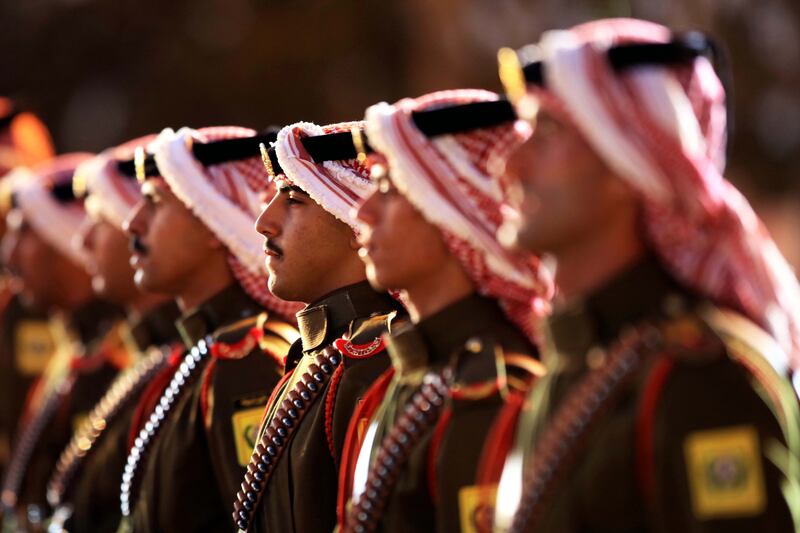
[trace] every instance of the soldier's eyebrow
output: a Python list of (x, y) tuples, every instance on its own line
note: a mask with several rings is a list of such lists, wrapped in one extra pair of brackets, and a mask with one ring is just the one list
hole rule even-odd
[(302, 194), (308, 196), (308, 194), (301, 188), (299, 186), (286, 184), (287, 185), (281, 185), (278, 189), (278, 193), (287, 193), (294, 192)]

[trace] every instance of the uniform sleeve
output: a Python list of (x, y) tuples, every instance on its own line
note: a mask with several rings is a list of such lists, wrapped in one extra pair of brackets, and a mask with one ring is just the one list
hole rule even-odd
[(666, 380), (653, 412), (652, 471), (653, 488), (650, 502), (654, 531), (729, 532), (788, 532), (795, 531), (787, 490), (798, 482), (786, 467), (789, 452), (786, 439), (769, 398), (769, 391), (760, 385), (747, 369), (727, 357), (721, 357), (710, 362), (697, 363), (677, 362)]

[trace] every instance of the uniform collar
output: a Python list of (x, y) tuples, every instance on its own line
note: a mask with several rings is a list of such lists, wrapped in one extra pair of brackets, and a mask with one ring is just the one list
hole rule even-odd
[(101, 300), (93, 299), (69, 315), (69, 325), (71, 329), (77, 336), (84, 346), (89, 346), (92, 342), (97, 340), (107, 333), (115, 323), (124, 317), (122, 309), (107, 302)]
[(652, 256), (648, 256), (612, 279), (602, 287), (584, 298), (567, 304), (562, 308), (556, 310), (546, 323), (547, 348), (543, 358), (550, 368), (555, 364), (560, 368), (579, 370), (585, 367), (589, 351), (594, 347), (603, 348), (615, 341), (625, 327), (649, 318), (658, 319), (670, 316), (694, 302), (695, 298), (675, 281)]
[(237, 283), (233, 283), (195, 308), (187, 312), (176, 321), (175, 325), (185, 345), (191, 347), (204, 337), (211, 334), (221, 327), (231, 323), (257, 314), (262, 311), (259, 305), (245, 293), (244, 289)]
[[(468, 340), (474, 337), (479, 338), (488, 332), (499, 339), (522, 338), (522, 334), (510, 323), (495, 300), (474, 293), (451, 304), (416, 324), (404, 324), (392, 335), (389, 351), (395, 363), (400, 365), (403, 372), (429, 365), (442, 365), (448, 363), (453, 354), (463, 349)], [(520, 342), (523, 346), (528, 343)]]
[(137, 348), (141, 352), (152, 346), (158, 346), (171, 343), (179, 337), (175, 324), (180, 314), (179, 310), (174, 301), (168, 301), (145, 313), (129, 320), (130, 334)]
[(348, 332), (351, 323), (358, 318), (365, 318), (377, 313), (388, 313), (400, 307), (388, 293), (376, 291), (365, 281), (344, 287), (330, 293), (297, 313), (298, 328), (300, 332), (303, 352), (308, 352), (329, 344), (334, 340)]

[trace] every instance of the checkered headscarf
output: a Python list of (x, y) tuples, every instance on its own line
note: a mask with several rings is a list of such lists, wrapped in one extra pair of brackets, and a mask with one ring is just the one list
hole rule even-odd
[(644, 222), (649, 244), (678, 280), (717, 304), (737, 310), (767, 330), (790, 355), (782, 360), (770, 360), (779, 371), (800, 366), (800, 287), (789, 266), (744, 196), (724, 177), (726, 130), (725, 91), (709, 60), (699, 56), (690, 65), (665, 67), (649, 65), (616, 73), (607, 58), (608, 47), (625, 43), (659, 43), (671, 41), (671, 31), (661, 25), (634, 19), (609, 19), (584, 24), (569, 30), (545, 32), (539, 44), (546, 88), (530, 85), (528, 91), (540, 100), (540, 105), (571, 120), (605, 161), (641, 195), (645, 213)]
[(498, 181), (488, 168), (505, 157), (523, 140), (511, 123), (430, 139), (414, 124), (412, 112), (474, 102), (498, 100), (497, 94), (480, 90), (455, 90), (438, 92), (414, 99), (404, 99), (393, 105), (382, 103), (370, 107), (366, 112), (367, 134), (371, 146), (387, 159), (390, 177), (397, 188), (427, 219), (441, 230), (449, 249), (460, 261), (479, 292), (498, 300), (506, 314), (530, 339), (534, 341), (535, 317), (545, 312), (552, 293), (552, 281), (535, 256), (508, 251), (497, 240), (496, 233), (502, 222), (501, 208), (504, 204), (504, 197)]
[(356, 160), (327, 161), (317, 164), (306, 151), (301, 142), (301, 138), (340, 132), (350, 131), (354, 126), (363, 130), (363, 122), (349, 122), (321, 126), (306, 122), (300, 122), (282, 128), (278, 134), (275, 146), (275, 151), (284, 174), (276, 178), (286, 180), (302, 189), (317, 203), (327, 211), (357, 232), (359, 223), (353, 216), (352, 211), (372, 193), (374, 186), (370, 181), (368, 168)]
[(136, 147), (145, 146), (156, 139), (156, 135), (151, 135), (132, 140), (116, 147), (108, 149), (78, 166), (76, 170), (74, 179), (79, 188), (84, 187), (87, 193), (85, 201), (87, 213), (100, 213), (110, 222), (120, 229), (135, 205), (141, 197), (139, 185), (134, 179), (121, 173), (118, 168), (118, 161), (132, 158)]
[(55, 185), (71, 185), (73, 174), (78, 165), (90, 159), (94, 155), (86, 153), (71, 153), (58, 156), (48, 162), (40, 164), (30, 169), (18, 168), (9, 173), (6, 185), (14, 196), (17, 206), (22, 213), (24, 219), (37, 234), (60, 253), (82, 268), (86, 266), (86, 258), (80, 248), (73, 245), (73, 240), (77, 239), (86, 214), (82, 202), (77, 201), (66, 203), (59, 203), (50, 192)]
[(260, 157), (256, 153), (252, 158), (227, 162), (206, 167), (194, 157), (191, 148), (193, 142), (206, 142), (255, 136), (256, 132), (250, 129), (230, 126), (202, 128), (198, 130), (183, 128), (176, 132), (166, 128), (151, 146), (159, 172), (172, 191), (215, 235), (228, 249), (230, 267), (235, 277), (247, 293), (267, 309), (291, 319), (302, 306), (294, 302), (287, 302), (276, 297), (268, 290), (262, 240), (253, 227), (260, 210), (261, 196), (270, 185), (264, 174)]

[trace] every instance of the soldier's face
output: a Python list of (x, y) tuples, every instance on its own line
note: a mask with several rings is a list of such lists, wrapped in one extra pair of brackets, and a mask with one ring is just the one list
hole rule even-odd
[(357, 256), (357, 243), (350, 227), (337, 219), (315, 202), (303, 190), (284, 182), (279, 182), (276, 193), (264, 206), (256, 224), (257, 231), (265, 237), (264, 249), (269, 276), (268, 285), (272, 293), (281, 299), (309, 303), (347, 284), (364, 279), (364, 269)]
[(133, 299), (138, 295), (138, 290), (134, 284), (134, 271), (130, 264), (130, 253), (128, 249), (128, 238), (124, 232), (110, 222), (101, 213), (90, 213), (81, 229), (76, 245), (82, 250), (87, 258), (87, 263), (86, 267), (92, 281), (92, 289), (97, 295), (109, 301), (122, 305), (130, 304)]
[(362, 248), (360, 254), (367, 266), (367, 276), (371, 284), (378, 289), (405, 289), (418, 285), (420, 281), (431, 278), (442, 266), (445, 262), (453, 259), (444, 242), (441, 232), (424, 218), (420, 213), (403, 195), (396, 191), (387, 178), (382, 178), (378, 190), (365, 200), (358, 211), (358, 217), (366, 226), (359, 239)]
[(508, 245), (540, 253), (552, 253), (557, 256), (564, 247), (572, 246), (586, 239), (591, 239), (613, 219), (621, 208), (633, 201), (631, 192), (621, 179), (614, 175), (590, 146), (575, 126), (543, 110), (538, 117), (535, 129), (529, 139), (513, 153), (506, 165), (505, 178), (509, 184), (509, 202), (516, 213), (506, 217), (501, 240)]
[(134, 271), (134, 281), (141, 290), (179, 297), (196, 279), (204, 264), (212, 253), (219, 253), (219, 242), (210, 231), (171, 191), (163, 180), (156, 178), (147, 180), (142, 186), (142, 198), (123, 226), (130, 237), (130, 264)]
[(67, 285), (85, 283), (85, 275), (80, 268), (75, 265), (39, 236), (24, 220), (20, 211), (12, 210), (7, 217), (7, 230), (2, 241), (3, 262), (17, 281), (14, 286), (18, 288), (20, 297), (25, 305), (45, 312), (61, 307), (66, 300)]

